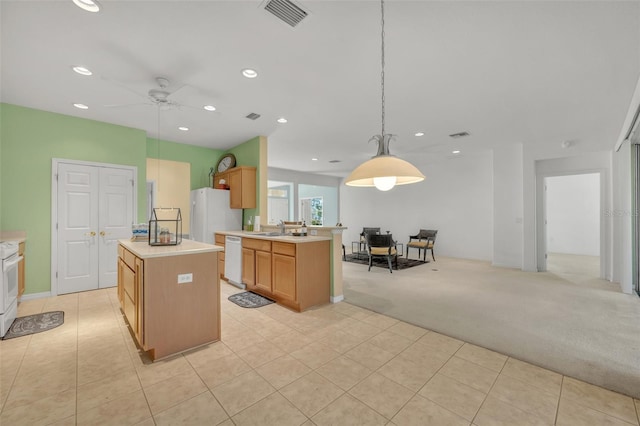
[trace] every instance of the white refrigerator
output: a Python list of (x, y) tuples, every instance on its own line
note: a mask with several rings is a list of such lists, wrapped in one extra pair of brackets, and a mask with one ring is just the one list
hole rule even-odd
[(214, 233), (218, 231), (238, 231), (242, 230), (242, 209), (230, 209), (229, 190), (224, 190), (209, 188), (201, 188), (191, 191), (190, 237), (193, 240), (211, 244), (214, 244)]

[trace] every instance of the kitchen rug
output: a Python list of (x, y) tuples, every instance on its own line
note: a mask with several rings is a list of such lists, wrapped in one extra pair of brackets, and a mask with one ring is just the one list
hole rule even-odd
[[(410, 268), (416, 266), (423, 265), (430, 262), (429, 261), (425, 262), (421, 260), (415, 259), (408, 259), (399, 256), (398, 259), (397, 269), (400, 270)], [(367, 254), (360, 255), (360, 257), (356, 254), (347, 254), (344, 261), (359, 264), (368, 265), (369, 261)], [(377, 256), (373, 258), (372, 266), (380, 267), (388, 269), (388, 263), (386, 257)], [(392, 258), (393, 269), (396, 270), (395, 262)]]
[(42, 332), (58, 327), (64, 323), (64, 311), (53, 311), (31, 315), (16, 318), (5, 335), (1, 340), (4, 340)]
[(256, 308), (264, 306), (269, 304), (274, 303), (274, 301), (255, 293), (251, 292), (242, 292), (244, 293), (239, 293), (229, 296), (228, 299), (239, 306), (246, 308)]

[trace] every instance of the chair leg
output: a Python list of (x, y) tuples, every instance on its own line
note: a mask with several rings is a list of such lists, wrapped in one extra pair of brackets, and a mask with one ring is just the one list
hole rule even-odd
[(388, 263), (389, 267), (390, 273), (392, 273), (392, 269), (391, 256), (387, 256)]
[(426, 258), (427, 250), (425, 247), (423, 255), (423, 262), (427, 263), (426, 262)]
[(433, 248), (431, 248), (432, 256), (434, 262), (435, 262), (435, 258)]
[(346, 245), (342, 244), (343, 256), (343, 260), (346, 260), (346, 251), (345, 246)]
[(369, 259), (369, 266), (368, 271), (370, 271), (372, 264), (372, 257), (370, 254)]

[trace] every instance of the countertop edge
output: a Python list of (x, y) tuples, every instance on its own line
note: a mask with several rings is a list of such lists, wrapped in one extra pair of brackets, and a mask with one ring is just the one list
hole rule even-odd
[(250, 231), (216, 231), (216, 234), (235, 236), (243, 238), (261, 239), (265, 240), (286, 242), (299, 244), (306, 243), (316, 242), (321, 241), (330, 241), (333, 239), (331, 237), (323, 236), (293, 236), (289, 235), (277, 236), (271, 236), (255, 234)]
[(121, 239), (117, 242), (137, 256), (142, 259), (186, 255), (202, 253), (224, 251), (223, 247), (189, 240), (183, 239), (181, 244), (176, 245), (158, 246), (152, 246), (145, 242), (136, 242), (124, 239)]

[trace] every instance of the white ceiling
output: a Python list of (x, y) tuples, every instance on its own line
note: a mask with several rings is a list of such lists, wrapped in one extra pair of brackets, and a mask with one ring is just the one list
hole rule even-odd
[[(224, 150), (260, 134), (269, 137), (268, 166), (341, 176), (377, 152), (375, 146), (366, 142), (380, 131), (380, 5), (378, 1), (298, 1), (311, 15), (294, 30), (261, 9), (259, 1), (102, 1), (103, 10), (95, 15), (81, 10), (69, 0), (27, 1), (1, 1), (1, 101), (146, 130), (150, 136)], [(388, 0), (385, 4), (386, 24), (386, 132), (399, 135), (390, 151), (420, 167), (436, 161), (452, 160), (452, 149), (462, 149), (461, 156), (512, 143), (550, 147), (562, 155), (561, 141), (572, 141), (571, 153), (610, 149), (619, 135), (640, 70), (640, 1), (499, 2), (415, 1)], [(140, 95), (156, 87), (155, 76), (170, 79), (169, 92), (181, 88), (169, 98), (185, 107), (160, 111)], [(89, 78), (72, 73), (71, 65), (85, 65), (95, 73)], [(255, 68), (260, 76), (250, 81), (241, 75), (242, 68)], [(472, 135), (457, 141), (447, 136), (462, 130)], [(201, 109), (205, 103), (219, 108), (214, 114)], [(251, 112), (262, 114), (255, 122), (244, 117)], [(78, 101), (90, 107), (80, 111), (71, 105)], [(278, 117), (287, 117), (288, 124), (277, 124)], [(190, 127), (188, 133), (177, 130), (178, 126)], [(424, 137), (414, 137), (416, 131), (426, 132)]]

